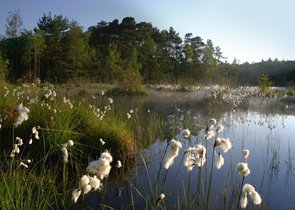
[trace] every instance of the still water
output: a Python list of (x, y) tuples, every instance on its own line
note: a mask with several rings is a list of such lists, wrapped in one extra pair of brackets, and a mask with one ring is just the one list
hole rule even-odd
[[(212, 139), (207, 142), (207, 161), (201, 170), (196, 166), (189, 174), (183, 163), (183, 154), (188, 147), (194, 147), (198, 144), (205, 144), (205, 127), (210, 118), (215, 118), (218, 124), (224, 125), (225, 130), (218, 136), (230, 139), (233, 146), (231, 150), (221, 154), (224, 158), (224, 166), (220, 169), (213, 168), (209, 209), (237, 209), (237, 204), (242, 178), (236, 171), (236, 165), (243, 160), (242, 155), (243, 149), (250, 149), (250, 154), (247, 161), (251, 174), (245, 178), (244, 182), (253, 185), (262, 198), (262, 204), (255, 207), (249, 198), (248, 203), (248, 209), (295, 209), (295, 153), (295, 109), (291, 105), (287, 106), (278, 100), (270, 99), (250, 98), (235, 107), (232, 103), (228, 103), (206, 99), (189, 94), (180, 95), (179, 92), (177, 96), (172, 94), (141, 98), (114, 98), (118, 104), (123, 104), (126, 111), (133, 109), (139, 118), (147, 118), (151, 115), (161, 116), (163, 128), (161, 134), (154, 136), (152, 142), (137, 150), (136, 161), (129, 176), (124, 180), (109, 177), (108, 182), (104, 184), (104, 193), (93, 193), (85, 198), (87, 203), (94, 208), (111, 207), (115, 209), (151, 209), (152, 193), (156, 199), (161, 193), (165, 193), (165, 198), (158, 207), (169, 209), (196, 209), (196, 197), (198, 182), (198, 174), (201, 173), (200, 196), (200, 209), (204, 208), (208, 188), (214, 140)], [(187, 128), (191, 131), (191, 135), (188, 139), (178, 138), (182, 144), (179, 154), (175, 159), (173, 164), (166, 173), (164, 169), (160, 164), (168, 142), (182, 130)], [(139, 125), (143, 131), (147, 129), (145, 125)], [(146, 137), (144, 131), (141, 137), (143, 142)]]

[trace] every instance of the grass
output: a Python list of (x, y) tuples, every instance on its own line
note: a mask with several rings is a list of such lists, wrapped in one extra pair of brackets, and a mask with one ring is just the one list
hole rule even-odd
[[(160, 114), (144, 110), (134, 110), (130, 112), (131, 118), (127, 119), (125, 109), (114, 105), (106, 96), (97, 95), (93, 98), (85, 89), (80, 94), (80, 98), (66, 96), (56, 90), (57, 96), (44, 96), (50, 91), (56, 91), (51, 85), (42, 87), (30, 86), (20, 89), (13, 87), (9, 87), (9, 93), (0, 103), (2, 121), (1, 138), (4, 154), (1, 161), (0, 201), (3, 209), (51, 209), (68, 208), (72, 206), (71, 193), (77, 184), (89, 161), (96, 160), (103, 151), (108, 150), (113, 156), (115, 160), (122, 160), (124, 169), (133, 167), (137, 170), (139, 161), (136, 155), (140, 153), (145, 171), (143, 175), (148, 177), (149, 189), (142, 189), (130, 180), (129, 187), (131, 198), (126, 208), (137, 209), (137, 202), (143, 201), (145, 209), (169, 209), (169, 203), (164, 201), (176, 191), (178, 198), (174, 203), (177, 209), (210, 209), (216, 202), (216, 195), (211, 186), (217, 172), (213, 168), (213, 161), (215, 148), (208, 143), (208, 154), (206, 158), (209, 163), (204, 170), (200, 167), (189, 173), (189, 181), (180, 180), (179, 174), (183, 168), (183, 160), (184, 154), (180, 153), (178, 158), (182, 157), (178, 165), (174, 166), (177, 172), (163, 169), (163, 158), (161, 162), (155, 178), (150, 170), (149, 165), (140, 152), (159, 136), (165, 137), (164, 131), (165, 121)], [(238, 203), (238, 198), (241, 194), (238, 182), (231, 184), (230, 175), (226, 175), (224, 182), (222, 198), (223, 206), (235, 207)], [(12, 128), (13, 120), (13, 108), (21, 102), (30, 109), (29, 119), (16, 128)], [(14, 139), (17, 135), (24, 139), (24, 144), (21, 148), (21, 152), (13, 160), (9, 157)], [(74, 141), (74, 146), (68, 149), (69, 161), (66, 165), (62, 160), (61, 146), (70, 139)], [(29, 140), (32, 136), (31, 129), (35, 126), (40, 126), (39, 133), (41, 139), (34, 139), (31, 146)], [(27, 169), (19, 166), (20, 162), (29, 158), (34, 161)], [(176, 132), (180, 130), (176, 125), (172, 135), (183, 142), (190, 142), (179, 137)], [(104, 181), (104, 190), (100, 193), (106, 198), (108, 180)], [(157, 202), (157, 198), (162, 193), (166, 193), (167, 198)], [(112, 172), (125, 175), (112, 164)], [(83, 207), (88, 205), (86, 196), (81, 196)], [(113, 209), (106, 203), (99, 206), (104, 209)], [(6, 94), (6, 89), (0, 87), (1, 94)], [(99, 141), (100, 137), (106, 142), (103, 146)], [(202, 139), (197, 143), (207, 144), (206, 140)], [(168, 177), (173, 184), (168, 186)], [(196, 133), (204, 132), (197, 128)], [(136, 139), (144, 139), (138, 143)], [(109, 179), (121, 178), (114, 176)], [(167, 150), (165, 149), (163, 157)]]

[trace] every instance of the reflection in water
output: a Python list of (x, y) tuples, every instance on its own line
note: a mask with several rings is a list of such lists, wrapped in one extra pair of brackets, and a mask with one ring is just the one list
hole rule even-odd
[[(182, 162), (184, 151), (189, 147), (194, 147), (199, 143), (204, 144), (205, 126), (210, 118), (217, 118), (218, 124), (222, 124), (225, 128), (220, 137), (225, 138), (230, 138), (234, 147), (229, 151), (229, 155), (224, 156), (224, 166), (219, 170), (214, 170), (213, 174), (212, 195), (210, 209), (235, 209), (237, 200), (237, 187), (241, 182), (241, 177), (237, 174), (235, 167), (243, 158), (243, 149), (250, 149), (250, 154), (247, 161), (251, 172), (245, 179), (245, 183), (251, 183), (261, 195), (263, 203), (261, 205), (263, 209), (295, 209), (294, 166), (294, 152), (295, 120), (294, 113), (291, 109), (286, 110), (285, 106), (272, 100), (252, 98), (237, 107), (229, 103), (196, 98), (191, 95), (181, 98), (170, 97), (162, 98), (127, 98), (116, 98), (117, 104), (124, 104), (126, 110), (135, 109), (139, 118), (148, 119), (149, 114), (154, 113), (162, 119), (163, 133), (153, 137), (155, 140), (138, 153), (137, 159), (139, 163), (134, 168), (134, 175), (128, 180), (117, 180), (107, 184), (107, 192), (103, 198), (95, 196), (87, 198), (93, 203), (105, 203), (115, 209), (126, 207), (132, 209), (132, 202), (136, 209), (144, 209), (151, 202), (153, 193), (159, 195), (164, 192), (165, 196), (164, 202), (167, 209), (181, 209), (188, 201), (189, 196), (194, 196), (198, 185), (198, 174), (202, 172), (202, 183), (207, 175), (207, 169), (199, 170), (196, 166), (189, 174)], [(159, 166), (168, 142), (182, 130), (188, 128), (192, 135), (187, 139), (181, 138), (182, 148), (167, 174), (162, 167), (159, 172)], [(213, 142), (209, 140), (208, 145), (209, 151), (207, 163), (211, 161)], [(160, 192), (160, 186), (153, 188), (156, 182), (162, 184), (165, 178), (165, 188)], [(146, 124), (141, 131), (147, 130)], [(146, 134), (142, 134), (141, 138), (146, 138)], [(204, 191), (200, 197), (204, 200)], [(157, 173), (160, 177), (157, 181)], [(252, 204), (248, 203), (250, 209)], [(189, 188), (190, 195), (187, 194)]]

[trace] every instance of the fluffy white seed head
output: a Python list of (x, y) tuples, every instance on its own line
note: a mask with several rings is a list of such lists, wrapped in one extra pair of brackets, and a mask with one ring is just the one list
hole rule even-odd
[(96, 178), (98, 177), (94, 175), (93, 177), (89, 177), (90, 181), (89, 180), (89, 184), (94, 191), (99, 190), (101, 190), (101, 183), (100, 179)]
[(248, 164), (246, 163), (238, 163), (236, 167), (237, 170), (240, 175), (245, 177), (249, 175), (250, 173), (250, 169), (248, 168)]
[(188, 138), (190, 136), (190, 132), (189, 129), (185, 129), (181, 131), (180, 135), (183, 137)]
[(69, 146), (73, 146), (74, 144), (73, 140), (68, 140), (67, 145)]
[(73, 190), (72, 195), (72, 199), (74, 202), (75, 203), (76, 203), (78, 199), (81, 194), (81, 191), (83, 191), (79, 188), (77, 188)]
[(173, 139), (169, 142), (169, 143), (167, 151), (164, 158), (164, 167), (167, 171), (172, 164), (173, 164), (175, 157), (177, 157), (179, 153), (179, 149), (182, 148), (182, 144), (180, 142)]
[(20, 125), (25, 121), (28, 120), (28, 114), (30, 111), (27, 107), (23, 106), (22, 102), (21, 104), (17, 105), (14, 109), (13, 111), (14, 121), (14, 127), (18, 127)]
[(248, 203), (248, 199), (246, 195), (244, 194), (240, 200), (240, 204), (241, 208), (246, 208)]
[(224, 165), (224, 159), (220, 153), (219, 154), (215, 156), (215, 166), (218, 170), (219, 169)]
[(244, 159), (247, 159), (249, 155), (250, 151), (248, 149), (244, 149), (243, 151), (243, 155)]

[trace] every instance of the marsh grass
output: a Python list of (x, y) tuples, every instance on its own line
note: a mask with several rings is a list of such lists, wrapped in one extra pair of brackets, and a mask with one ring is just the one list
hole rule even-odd
[[(114, 182), (118, 179), (125, 179), (129, 188), (123, 189), (129, 192), (130, 201), (122, 209), (138, 209), (137, 203), (145, 203), (141, 207), (147, 209), (168, 209), (172, 206), (178, 209), (210, 209), (216, 206), (220, 209), (232, 209), (238, 205), (242, 185), (233, 172), (233, 167), (231, 162), (221, 189), (216, 190), (217, 192), (221, 191), (221, 197), (216, 195), (215, 189), (213, 191), (211, 186), (214, 182), (217, 172), (213, 167), (214, 155), (215, 150), (212, 143), (205, 140), (201, 137), (205, 132), (201, 128), (195, 129), (196, 136), (189, 139), (181, 139), (185, 146), (197, 143), (206, 144), (207, 151), (205, 168), (197, 167), (186, 176), (189, 180), (183, 180), (179, 175), (184, 169), (183, 163), (184, 151), (180, 150), (178, 158), (180, 162), (172, 166), (177, 170), (163, 170), (163, 160), (167, 149), (167, 145), (158, 161), (159, 167), (157, 173), (152, 172), (141, 150), (154, 142), (157, 137), (162, 141), (167, 141), (164, 129), (167, 125), (164, 118), (161, 114), (146, 109), (134, 110), (129, 120), (126, 116), (126, 107), (119, 108), (112, 105), (101, 120), (93, 111), (95, 108), (88, 106), (97, 103), (94, 107), (104, 111), (104, 106), (109, 105), (106, 98), (102, 96), (92, 99), (88, 92), (82, 91), (83, 99), (75, 102), (74, 98), (70, 99), (73, 104), (72, 109), (69, 103), (62, 102), (62, 96), (56, 97), (52, 101), (40, 96), (40, 103), (30, 103), (26, 100), (31, 109), (29, 120), (12, 131), (13, 117), (9, 114), (15, 105), (19, 103), (21, 99), (14, 100), (12, 94), (5, 102), (0, 102), (2, 115), (8, 115), (1, 130), (1, 140), (5, 132), (10, 135), (4, 135), (9, 143), (12, 136), (22, 136), (26, 142), (23, 153), (15, 159), (13, 170), (9, 169), (9, 165), (12, 161), (9, 157), (9, 150), (5, 150), (1, 161), (0, 201), (3, 209), (55, 209), (66, 208), (74, 206), (71, 200), (71, 193), (77, 184), (81, 174), (85, 174), (85, 166), (91, 161), (96, 159), (103, 151), (108, 150), (113, 154), (114, 158), (122, 160), (123, 168), (118, 170), (112, 164), (112, 173), (109, 179), (103, 181), (103, 190), (97, 193), (100, 202), (98, 209), (114, 209), (107, 204), (108, 197), (113, 195), (108, 195), (109, 182)], [(138, 162), (142, 162), (148, 182), (148, 189), (140, 188), (141, 177), (137, 177), (137, 182), (129, 179), (140, 166)], [(68, 139), (73, 139), (75, 143), (74, 147), (69, 148), (69, 161), (66, 165), (62, 160), (61, 147)], [(40, 139), (35, 139), (32, 145), (27, 144), (32, 126), (41, 126), (39, 130)], [(18, 166), (20, 160), (31, 157), (35, 160), (28, 170)], [(169, 131), (171, 136), (175, 136), (180, 129), (177, 116), (172, 122), (173, 126)], [(91, 208), (87, 200), (87, 195), (82, 195), (79, 202), (87, 209)], [(157, 203), (157, 197), (163, 192), (168, 196), (163, 200)], [(100, 142), (100, 137), (106, 142), (103, 146)], [(141, 161), (133, 160), (138, 157)], [(7, 147), (11, 149), (11, 142)], [(185, 125), (191, 125), (187, 121)], [(140, 143), (135, 141), (141, 139)], [(168, 186), (168, 177), (170, 182)]]

